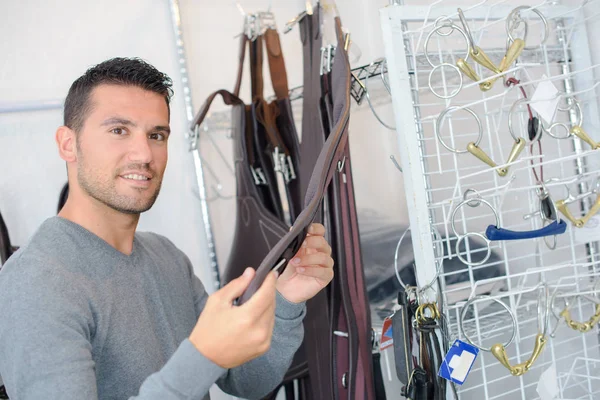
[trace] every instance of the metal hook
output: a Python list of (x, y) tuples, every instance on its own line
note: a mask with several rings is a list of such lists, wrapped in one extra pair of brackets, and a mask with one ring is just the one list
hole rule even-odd
[(401, 167), (395, 158), (394, 155), (390, 155), (390, 158), (392, 162), (395, 166), (400, 172), (404, 172), (403, 171)]
[(379, 116), (375, 110), (372, 104), (369, 92), (368, 85), (369, 75), (371, 74), (370, 70), (375, 64), (375, 70), (373, 70), (373, 75), (376, 70), (378, 65), (381, 66), (382, 59), (380, 58), (373, 61), (367, 68), (367, 72), (365, 76), (365, 80), (364, 89), (368, 104), (372, 112), (378, 121), (385, 127), (391, 130), (396, 130), (395, 126), (391, 126), (384, 122)]

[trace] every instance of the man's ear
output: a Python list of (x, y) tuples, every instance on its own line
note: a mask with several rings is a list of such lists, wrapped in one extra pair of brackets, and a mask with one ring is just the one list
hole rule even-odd
[(76, 142), (77, 138), (75, 132), (66, 126), (62, 126), (57, 129), (56, 133), (55, 138), (58, 148), (60, 157), (68, 163), (77, 161)]

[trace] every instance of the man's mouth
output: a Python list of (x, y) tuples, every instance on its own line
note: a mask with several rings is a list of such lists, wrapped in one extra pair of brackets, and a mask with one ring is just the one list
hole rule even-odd
[(133, 174), (127, 174), (125, 175), (121, 175), (123, 178), (133, 180), (142, 181), (146, 181), (150, 180), (150, 177), (144, 176), (145, 175)]

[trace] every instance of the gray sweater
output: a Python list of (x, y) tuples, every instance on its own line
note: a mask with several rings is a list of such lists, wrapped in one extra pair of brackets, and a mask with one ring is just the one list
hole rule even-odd
[(266, 354), (243, 365), (227, 371), (204, 357), (191, 343), (188, 338), (204, 306), (208, 296), (200, 280), (195, 276), (189, 259), (166, 238), (152, 233), (136, 233), (131, 256), (125, 255), (91, 232), (76, 224), (60, 217), (52, 217), (44, 222), (26, 245), (11, 257), (0, 272), (0, 372), (11, 400), (61, 399), (66, 400), (123, 399), (208, 399), (209, 388), (215, 383), (226, 392), (243, 398), (261, 398), (279, 384), (303, 338), (302, 322), (306, 306), (288, 302), (277, 293), (276, 320), (271, 348)]

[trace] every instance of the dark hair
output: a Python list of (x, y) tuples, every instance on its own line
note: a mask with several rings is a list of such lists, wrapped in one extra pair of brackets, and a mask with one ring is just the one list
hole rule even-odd
[(136, 86), (141, 88), (164, 96), (170, 114), (169, 100), (173, 94), (171, 77), (159, 71), (153, 66), (138, 58), (112, 58), (88, 69), (83, 75), (73, 82), (70, 88), (64, 104), (64, 125), (78, 133), (82, 128), (87, 115), (91, 110), (91, 105), (89, 100), (90, 94), (96, 86), (103, 84), (111, 84)]

